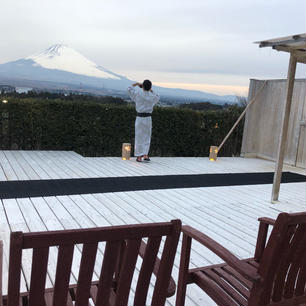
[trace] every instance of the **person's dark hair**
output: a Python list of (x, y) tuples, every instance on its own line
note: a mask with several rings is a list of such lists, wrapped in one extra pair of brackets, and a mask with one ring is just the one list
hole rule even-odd
[(147, 91), (149, 91), (151, 89), (152, 85), (151, 81), (149, 80), (144, 80), (142, 86), (143, 84), (143, 89)]

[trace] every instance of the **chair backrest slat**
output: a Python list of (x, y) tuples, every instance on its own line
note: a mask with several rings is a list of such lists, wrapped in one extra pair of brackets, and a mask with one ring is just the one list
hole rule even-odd
[(74, 250), (74, 245), (60, 245), (59, 247), (56, 273), (54, 289), (53, 306), (64, 305), (67, 303), (69, 284), (71, 270), (73, 254)]
[(90, 294), (91, 282), (95, 264), (96, 255), (97, 253), (98, 243), (86, 244), (86, 242), (83, 246), (82, 255), (79, 272), (78, 281), (76, 292), (76, 297), (75, 306), (82, 306), (87, 304)]
[(107, 241), (105, 248), (104, 257), (101, 270), (101, 273), (99, 281), (98, 290), (96, 300), (96, 306), (109, 306), (109, 301), (111, 294), (111, 287), (116, 267), (118, 255), (120, 251), (121, 241)]
[(29, 306), (44, 305), (45, 300), (44, 295), (44, 291), (47, 273), (48, 260), (49, 254), (49, 248), (45, 247), (43, 248), (37, 248), (33, 249), (32, 264), (31, 278), (29, 298)]
[(288, 268), (288, 273), (286, 278), (286, 282), (284, 288), (284, 298), (291, 298), (294, 294), (296, 282), (300, 268), (301, 268), (301, 258), (304, 258), (304, 261), (306, 261), (305, 255), (306, 253), (306, 235), (302, 235), (306, 230), (306, 224), (302, 224), (297, 226), (296, 233), (293, 238), (292, 245), (291, 249), (290, 247), (291, 253), (291, 261), (290, 268)]
[(305, 280), (306, 242), (306, 213), (296, 213), (294, 214), (280, 213), (275, 223), (269, 239), (262, 255), (259, 265), (258, 272), (261, 277), (261, 281), (254, 284), (251, 293), (249, 303), (250, 306), (257, 305), (283, 305), (294, 301), (301, 298), (305, 293)]
[(177, 222), (173, 224), (173, 230), (172, 235), (167, 236), (164, 246), (156, 281), (151, 305), (154, 306), (164, 305), (166, 298), (167, 292), (167, 288), (170, 280), (172, 268), (176, 252), (176, 247), (179, 237), (181, 230), (181, 224)]
[(14, 306), (19, 305), (19, 296), (20, 286), (21, 272), (21, 268), (22, 250), (23, 236), (22, 232), (12, 232), (11, 235), (10, 244), (9, 265), (8, 288), (8, 295), (7, 306)]
[(141, 268), (137, 283), (134, 301), (134, 305), (141, 306), (145, 306), (146, 304), (147, 293), (150, 282), (151, 277), (154, 267), (156, 261), (156, 257), (160, 246), (161, 237), (153, 237), (148, 239)]
[(115, 269), (114, 281), (117, 285), (119, 280), (120, 275), (120, 271), (122, 264), (125, 251), (126, 245), (126, 241), (124, 240), (122, 240), (120, 246), (120, 251), (117, 257), (116, 270)]
[[(304, 294), (305, 296), (306, 284), (306, 261), (305, 259), (302, 263), (297, 280), (295, 292), (294, 294), (297, 296), (301, 296)], [(305, 240), (303, 244), (306, 245), (306, 244)]]
[(288, 230), (283, 240), (282, 251), (283, 249), (282, 255), (280, 258), (280, 262), (276, 268), (277, 271), (278, 269), (278, 273), (276, 273), (275, 281), (271, 283), (271, 288), (273, 289), (272, 300), (276, 302), (280, 301), (282, 297), (288, 269), (291, 263), (294, 250), (288, 246), (290, 246), (290, 241), (292, 238), (296, 240), (294, 236), (293, 237), (295, 230), (295, 226), (293, 225), (289, 227), (288, 226)]
[(131, 284), (132, 279), (134, 272), (137, 259), (141, 242), (140, 238), (133, 240), (128, 240), (126, 245), (124, 255), (120, 272), (117, 290), (116, 294), (117, 296), (116, 300), (115, 305), (116, 306), (126, 305), (128, 300)]
[[(135, 273), (135, 283), (137, 282), (135, 305), (145, 305), (147, 294), (152, 273), (158, 271), (156, 286), (153, 293), (154, 305), (164, 305), (170, 280), (173, 263), (179, 237), (181, 225), (180, 220), (174, 220), (170, 222), (146, 224), (128, 225), (98, 228), (57, 231), (48, 232), (26, 233), (17, 232), (11, 234), (10, 260), (9, 267), (8, 306), (18, 306), (20, 295), (20, 285), (22, 254), (22, 249), (33, 249), (32, 265), (30, 289), (30, 305), (44, 305), (45, 300), (50, 305), (56, 306), (61, 305), (72, 305), (79, 306), (88, 305), (91, 297), (94, 301), (96, 306), (117, 306), (127, 305), (132, 282), (141, 245), (142, 247), (140, 254), (143, 258), (137, 281)], [(48, 254), (51, 247), (58, 247), (58, 252), (54, 288), (50, 291), (45, 291), (48, 262)], [(79, 248), (74, 248), (78, 243), (83, 246), (77, 282), (76, 286), (70, 286), (72, 263), (75, 277), (78, 261), (73, 262), (74, 252), (79, 252)], [(102, 262), (102, 266), (98, 282), (92, 282), (96, 262)], [(163, 250), (159, 268), (155, 267), (159, 249), (163, 244)], [(101, 243), (105, 243), (104, 251), (98, 247)], [(147, 238), (148, 246), (143, 242), (143, 238)], [(165, 237), (165, 243), (161, 244), (162, 237)], [(103, 261), (99, 256), (103, 256)]]

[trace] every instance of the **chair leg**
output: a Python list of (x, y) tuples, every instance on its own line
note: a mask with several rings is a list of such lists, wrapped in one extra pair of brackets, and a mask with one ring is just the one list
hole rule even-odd
[(3, 268), (3, 242), (4, 241), (0, 240), (0, 306), (4, 305), (3, 304), (2, 287), (2, 276), (3, 270), (2, 272)]
[(183, 233), (183, 237), (181, 254), (178, 283), (176, 301), (176, 306), (184, 306), (185, 304), (186, 291), (186, 287), (188, 283), (188, 273), (190, 257), (191, 245), (191, 238)]

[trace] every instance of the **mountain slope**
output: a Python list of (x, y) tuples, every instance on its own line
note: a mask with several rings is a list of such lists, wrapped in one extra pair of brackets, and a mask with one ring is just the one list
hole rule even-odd
[(32, 60), (37, 64), (33, 64), (48, 69), (52, 69), (61, 70), (77, 74), (94, 77), (100, 78), (115, 79), (119, 79), (121, 78), (109, 72), (98, 66), (93, 62), (89, 60), (85, 57), (76, 51), (72, 49), (62, 45), (57, 44), (47, 49), (42, 52), (32, 56), (27, 57), (26, 59)]
[[(23, 83), (28, 86), (28, 84), (35, 84), (31, 86), (47, 90), (49, 88), (55, 89), (57, 83), (59, 89), (74, 90), (80, 89), (80, 91), (93, 92), (96, 94), (106, 94), (110, 92), (114, 93), (118, 92), (124, 94), (127, 86), (134, 82), (122, 76), (112, 72), (96, 64), (85, 57), (78, 52), (66, 46), (56, 44), (41, 52), (25, 58), (3, 64), (0, 64), (0, 82), (6, 82), (11, 85), (19, 86)], [(178, 98), (182, 100), (208, 100), (218, 102), (231, 102), (231, 98), (227, 96), (226, 98), (216, 95), (199, 91), (186, 90), (182, 89), (174, 89), (159, 87), (155, 87), (162, 97), (174, 98)]]

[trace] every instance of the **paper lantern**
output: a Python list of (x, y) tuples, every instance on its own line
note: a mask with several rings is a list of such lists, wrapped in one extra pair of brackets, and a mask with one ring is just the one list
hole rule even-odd
[(122, 146), (122, 159), (125, 160), (130, 160), (131, 156), (131, 144), (129, 143), (123, 143)]
[(216, 146), (210, 146), (210, 150), (209, 159), (211, 161), (216, 161), (218, 152), (218, 147)]

